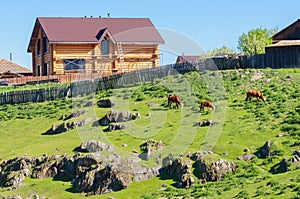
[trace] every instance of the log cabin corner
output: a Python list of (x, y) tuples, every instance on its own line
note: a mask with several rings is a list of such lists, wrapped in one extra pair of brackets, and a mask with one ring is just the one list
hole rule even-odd
[(58, 17), (38, 17), (35, 22), (33, 30), (28, 47), (27, 52), (32, 54), (32, 70), (34, 76), (41, 76), (56, 75), (81, 72), (86, 73), (94, 73), (109, 74), (121, 72), (127, 72), (147, 68), (151, 68), (159, 66), (160, 60), (158, 45), (165, 42), (149, 18), (88, 18), (84, 17), (80, 18)]

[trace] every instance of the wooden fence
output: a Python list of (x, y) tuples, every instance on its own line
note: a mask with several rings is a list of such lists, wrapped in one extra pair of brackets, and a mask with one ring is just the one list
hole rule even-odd
[(10, 83), (14, 85), (34, 84), (44, 83), (49, 82), (62, 82), (60, 83), (69, 82), (80, 81), (85, 80), (96, 79), (100, 78), (104, 76), (108, 76), (111, 74), (103, 73), (68, 73), (70, 74), (59, 75), (39, 76), (29, 76), (10, 78), (1, 78), (1, 80), (6, 80)]
[(152, 68), (134, 71), (127, 73), (122, 73), (104, 76), (103, 74), (72, 74), (55, 76), (39, 77), (45, 79), (33, 79), (36, 77), (25, 77), (28, 79), (22, 80), (14, 80), (20, 82), (22, 81), (27, 82), (38, 83), (48, 81), (70, 82), (70, 85), (59, 85), (55, 87), (44, 88), (32, 90), (14, 91), (4, 93), (0, 93), (0, 104), (10, 103), (11, 104), (29, 102), (40, 102), (48, 100), (54, 100), (65, 97), (73, 97), (111, 88), (116, 88), (131, 84), (138, 82), (145, 82), (152, 81), (157, 78), (162, 78), (171, 75), (193, 71), (215, 70), (219, 70), (243, 68), (265, 68), (265, 55), (256, 55), (251, 57), (243, 56), (236, 58), (217, 58), (202, 60), (191, 63), (173, 64), (156, 68)]
[(80, 80), (76, 79), (76, 81), (72, 82), (68, 85), (58, 85), (54, 87), (43, 88), (37, 89), (16, 91), (12, 91), (4, 93), (0, 93), (0, 104), (8, 104), (6, 103), (15, 104), (29, 102), (40, 102), (50, 100), (54, 100), (65, 97), (74, 97), (95, 92), (99, 90), (103, 90), (113, 88), (123, 87), (125, 85), (133, 84), (137, 82), (143, 82), (152, 81), (156, 78), (160, 78), (172, 75), (179, 74), (174, 68), (167, 66), (165, 67), (154, 68), (135, 71), (128, 73), (121, 73), (88, 80)]

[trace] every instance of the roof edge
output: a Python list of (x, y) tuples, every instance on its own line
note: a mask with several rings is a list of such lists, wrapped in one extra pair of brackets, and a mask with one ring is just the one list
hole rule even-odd
[(297, 19), (297, 20), (283, 29), (272, 36), (273, 41), (274, 39), (274, 38), (278, 36), (280, 34), (285, 31), (292, 26), (299, 22), (300, 22), (300, 18)]

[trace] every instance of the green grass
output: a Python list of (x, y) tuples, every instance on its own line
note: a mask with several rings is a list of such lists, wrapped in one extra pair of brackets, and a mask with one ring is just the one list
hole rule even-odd
[[(237, 162), (239, 166), (236, 174), (230, 174), (221, 181), (202, 185), (196, 185), (189, 189), (176, 189), (173, 185), (174, 181), (168, 178), (154, 178), (150, 180), (131, 184), (128, 189), (93, 198), (157, 198), (161, 197), (172, 198), (180, 197), (191, 198), (290, 198), (296, 198), (300, 192), (300, 177), (299, 165), (293, 165), (290, 172), (273, 175), (270, 169), (284, 158), (291, 158), (295, 150), (299, 149), (300, 127), (300, 69), (263, 69), (264, 77), (254, 81), (250, 80), (257, 70), (251, 69), (239, 73), (234, 70), (222, 71), (217, 74), (206, 71), (201, 74), (195, 72), (155, 80), (155, 83), (139, 83), (134, 86), (98, 92), (94, 95), (79, 97), (69, 100), (64, 99), (37, 103), (27, 103), (16, 105), (1, 105), (0, 110), (0, 161), (24, 155), (35, 157), (44, 154), (74, 154), (73, 149), (79, 146), (82, 141), (93, 139), (107, 142), (114, 145), (117, 152), (123, 155), (127, 155), (134, 151), (142, 152), (141, 145), (149, 138), (163, 141), (167, 147), (161, 154), (166, 155), (171, 152), (176, 155), (207, 149), (212, 150), (220, 158)], [(95, 102), (101, 98), (112, 98), (118, 105), (113, 108), (120, 111), (128, 110), (141, 113), (141, 118), (130, 122), (130, 128), (121, 131), (105, 132), (105, 127), (95, 127), (91, 124), (57, 135), (43, 135), (54, 124), (60, 124), (64, 121), (58, 119), (63, 114), (71, 114), (74, 110), (83, 109), (87, 111), (84, 115), (69, 121), (80, 121), (86, 118), (103, 117), (110, 108), (84, 107), (85, 102), (91, 101)], [(20, 195), (27, 197), (33, 194), (54, 198), (83, 198), (83, 194), (72, 192), (73, 188), (68, 181), (55, 181), (51, 179), (34, 179), (26, 178), (24, 187), (14, 190), (0, 189), (0, 194), (5, 196)], [(256, 157), (250, 162), (236, 161), (236, 157), (243, 155), (246, 148), (253, 155), (268, 140), (272, 140), (274, 150), (278, 151), (275, 156), (262, 159)], [(262, 89), (267, 98), (267, 103), (260, 102), (244, 103), (247, 89)], [(165, 96), (170, 93), (175, 93), (182, 97), (184, 104), (184, 109), (168, 109)], [(200, 114), (197, 101), (210, 99), (217, 105), (216, 112), (206, 111)], [(220, 124), (212, 127), (198, 127), (193, 125), (200, 120), (210, 120), (220, 122)], [(152, 160), (148, 162), (142, 160), (142, 164), (156, 165)], [(289, 136), (277, 137), (278, 134), (289, 134)], [(161, 190), (163, 184), (167, 185), (166, 191)], [(129, 146), (122, 147), (123, 143)]]

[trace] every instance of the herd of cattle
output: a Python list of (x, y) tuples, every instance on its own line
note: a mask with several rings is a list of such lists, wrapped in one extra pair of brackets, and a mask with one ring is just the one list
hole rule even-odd
[[(263, 94), (261, 90), (249, 90), (246, 95), (245, 103), (246, 102), (247, 104), (250, 100), (251, 103), (252, 98), (256, 98), (257, 99), (256, 102), (257, 102), (257, 104), (260, 99), (264, 102), (266, 102), (266, 98)], [(172, 94), (171, 93), (168, 97), (168, 105), (171, 109), (173, 102), (174, 104), (175, 102), (177, 110), (180, 106), (182, 109), (183, 105), (181, 98), (179, 96)], [(215, 110), (216, 108), (211, 101), (207, 100), (199, 102), (200, 109), (200, 113), (202, 110), (204, 113), (204, 109), (206, 106), (208, 110), (209, 109)]]

